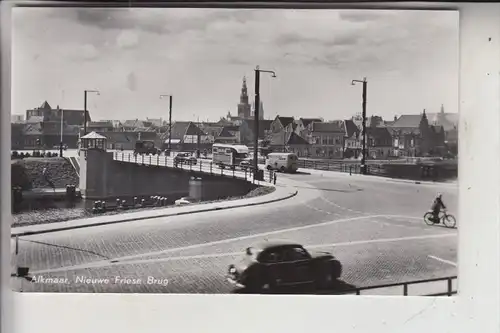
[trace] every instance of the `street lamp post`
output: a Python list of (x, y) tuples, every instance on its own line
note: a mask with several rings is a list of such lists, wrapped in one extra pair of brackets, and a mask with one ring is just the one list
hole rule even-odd
[(352, 80), (351, 84), (354, 85), (357, 83), (362, 83), (363, 87), (362, 96), (362, 150), (361, 169), (361, 173), (365, 175), (367, 174), (366, 161), (366, 111), (367, 89), (367, 82), (366, 77), (362, 79), (364, 80)]
[(197, 139), (197, 157), (199, 157), (200, 151), (200, 147), (201, 135), (200, 131), (202, 130), (201, 128), (201, 124), (198, 115), (197, 120), (197, 134), (198, 132)]
[(171, 147), (172, 128), (172, 107), (173, 97), (172, 95), (168, 95), (164, 94), (166, 95), (160, 95), (160, 99), (162, 99), (164, 97), (169, 97), (169, 125), (168, 144), (168, 149), (170, 155)]
[(87, 94), (90, 93), (95, 93), (100, 96), (100, 92), (96, 90), (84, 90), (84, 131), (83, 135), (86, 135), (87, 133)]
[(60, 110), (61, 114), (60, 129), (60, 152), (59, 156), (62, 157), (63, 157), (63, 124), (63, 109)]
[(260, 96), (260, 72), (270, 73), (274, 79), (276, 78), (276, 74), (274, 71), (266, 70), (261, 70), (258, 65), (255, 70), (255, 99), (254, 104), (255, 102), (254, 119), (254, 159), (253, 163), (254, 171), (254, 178), (257, 174), (259, 169), (258, 166), (258, 148), (259, 130)]

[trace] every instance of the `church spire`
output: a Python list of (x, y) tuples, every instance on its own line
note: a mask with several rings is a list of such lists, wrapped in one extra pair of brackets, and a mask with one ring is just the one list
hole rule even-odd
[(248, 104), (248, 94), (246, 82), (246, 77), (244, 76), (243, 78), (241, 91), (240, 98), (240, 103), (243, 104)]

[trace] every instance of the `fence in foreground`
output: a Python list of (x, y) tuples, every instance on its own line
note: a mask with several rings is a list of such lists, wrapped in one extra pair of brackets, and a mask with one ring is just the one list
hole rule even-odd
[[(365, 295), (369, 292), (374, 291), (380, 291), (383, 289), (392, 291), (391, 295), (414, 296), (448, 296), (457, 295), (457, 290), (453, 285), (453, 281), (457, 280), (457, 276), (448, 276), (450, 277), (436, 278), (412, 281), (378, 285), (356, 288), (348, 289), (340, 292), (340, 294), (347, 295), (351, 294), (360, 295)], [(420, 292), (414, 293), (409, 293), (413, 286), (416, 289), (420, 289)], [(430, 285), (436, 282), (443, 282), (442, 286), (432, 286)], [(434, 289), (447, 290), (440, 292), (434, 292), (429, 290)], [(370, 295), (379, 295), (379, 293), (370, 293)]]

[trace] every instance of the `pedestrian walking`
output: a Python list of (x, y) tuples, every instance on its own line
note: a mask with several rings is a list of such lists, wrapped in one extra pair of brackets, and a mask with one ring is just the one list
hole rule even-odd
[(273, 172), (273, 177), (274, 179), (273, 178), (274, 185), (276, 185), (277, 177), (277, 173), (275, 172), (277, 171)]

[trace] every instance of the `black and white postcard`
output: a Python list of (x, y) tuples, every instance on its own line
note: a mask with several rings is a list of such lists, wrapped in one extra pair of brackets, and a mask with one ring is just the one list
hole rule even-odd
[(447, 11), (158, 8), (154, 9), (54, 8), (15, 8), (12, 13), (12, 66), (11, 165), (12, 177), (11, 286), (16, 292), (201, 294), (278, 294), (451, 296), (457, 293), (458, 173), (458, 113), (459, 27), (458, 12)]

